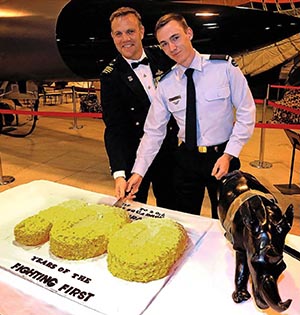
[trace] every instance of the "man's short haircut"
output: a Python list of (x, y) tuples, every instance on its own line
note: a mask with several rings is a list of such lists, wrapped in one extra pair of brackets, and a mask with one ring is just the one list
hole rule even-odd
[(140, 25), (142, 25), (142, 21), (141, 16), (136, 10), (130, 7), (121, 7), (112, 13), (109, 19), (110, 23), (112, 23), (112, 22), (115, 18), (125, 16), (129, 14), (132, 14), (136, 16), (138, 20)]
[(171, 21), (177, 21), (183, 28), (185, 32), (188, 28), (189, 27), (185, 19), (181, 14), (175, 13), (169, 13), (167, 14), (162, 16), (157, 22), (155, 26), (155, 36), (157, 35), (157, 31)]

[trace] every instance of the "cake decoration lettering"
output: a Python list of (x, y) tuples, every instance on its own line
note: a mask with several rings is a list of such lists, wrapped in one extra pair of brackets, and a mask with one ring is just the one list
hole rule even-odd
[(62, 291), (64, 293), (77, 298), (84, 301), (84, 302), (88, 301), (91, 297), (95, 296), (95, 294), (89, 292), (83, 291), (75, 287), (71, 286), (67, 284), (65, 284), (59, 288), (58, 291)]
[(35, 262), (39, 263), (45, 266), (50, 268), (51, 269), (55, 269), (57, 266), (57, 264), (53, 263), (52, 262), (42, 258), (35, 256), (33, 256), (31, 260)]
[(165, 217), (165, 213), (162, 213), (158, 211), (154, 211), (154, 210), (141, 207), (137, 209), (130, 208), (126, 208), (126, 206), (130, 206), (130, 204), (126, 204), (124, 203), (123, 205), (129, 213), (129, 216), (131, 220), (138, 220), (143, 218), (144, 217), (160, 218), (164, 218)]
[(41, 272), (37, 270), (23, 265), (19, 263), (17, 263), (11, 267), (11, 269), (29, 277), (30, 278), (34, 279), (39, 282), (44, 284), (49, 287), (53, 287), (54, 286), (58, 283), (58, 279), (42, 273)]
[[(63, 285), (59, 284), (59, 280), (55, 277), (43, 273), (33, 268), (24, 265), (20, 263), (17, 263), (10, 267), (13, 271), (21, 274), (25, 279), (25, 276), (31, 279), (33, 279), (41, 284), (43, 284), (47, 287), (54, 289), (57, 291), (76, 298), (83, 301), (83, 302), (87, 302), (91, 298), (95, 296), (95, 294), (86, 290), (80, 289), (76, 287), (66, 283), (62, 284)], [(85, 283), (89, 284), (92, 280), (83, 275), (81, 275), (76, 273), (72, 273), (71, 278), (72, 278)], [(42, 263), (42, 259), (34, 255), (31, 260), (37, 262)], [(56, 266), (58, 271), (62, 272), (63, 270), (69, 272), (70, 270), (66, 268)], [(53, 266), (54, 264), (48, 261), (45, 265), (49, 265)], [(54, 287), (59, 285), (58, 290)]]
[(81, 281), (85, 283), (90, 283), (92, 280), (91, 279), (86, 277), (87, 276), (76, 274), (78, 273), (73, 273), (72, 278), (77, 279), (79, 281)]
[[(40, 257), (38, 257), (34, 255), (31, 259), (32, 261), (37, 262), (43, 265), (52, 269), (53, 269), (57, 268), (58, 272), (64, 273), (69, 273), (71, 270), (67, 268), (59, 266), (49, 260), (44, 259)], [(72, 278), (85, 283), (89, 283), (93, 280), (83, 275), (73, 272), (71, 276), (71, 278)]]

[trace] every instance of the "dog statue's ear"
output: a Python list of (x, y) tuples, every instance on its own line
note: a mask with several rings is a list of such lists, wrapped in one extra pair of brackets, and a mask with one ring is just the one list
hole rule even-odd
[(286, 210), (284, 216), (289, 226), (289, 229), (291, 229), (293, 223), (294, 215), (294, 207), (291, 203)]

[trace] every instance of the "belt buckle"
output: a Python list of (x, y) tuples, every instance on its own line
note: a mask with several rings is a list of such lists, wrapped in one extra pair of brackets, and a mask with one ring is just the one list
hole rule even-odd
[(198, 146), (198, 152), (201, 153), (207, 153), (207, 147), (205, 146)]

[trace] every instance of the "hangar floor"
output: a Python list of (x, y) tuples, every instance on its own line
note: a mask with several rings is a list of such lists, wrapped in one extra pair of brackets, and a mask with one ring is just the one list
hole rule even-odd
[[(73, 118), (51, 117), (39, 116), (36, 128), (32, 134), (26, 137), (12, 137), (0, 134), (0, 157), (2, 161), (2, 171), (4, 176), (12, 176), (16, 179), (10, 184), (0, 186), (0, 192), (31, 181), (42, 179), (73, 186), (88, 190), (110, 195), (114, 195), (114, 183), (110, 175), (108, 163), (103, 141), (104, 125), (102, 119), (88, 118), (74, 120)], [(255, 176), (274, 193), (284, 211), (291, 202), (295, 208), (295, 218), (291, 233), (300, 235), (300, 194), (283, 194), (273, 185), (280, 184), (289, 184), (292, 153), (292, 147), (284, 131), (279, 129), (265, 129), (265, 143), (263, 153), (263, 159), (260, 158), (261, 129), (256, 129), (252, 138), (245, 146), (240, 156), (242, 165), (241, 169)], [(40, 111), (54, 111), (73, 112), (72, 103), (65, 103), (58, 105), (40, 105)], [(296, 187), (300, 186), (300, 152), (296, 149), (292, 182)], [(252, 167), (249, 162), (260, 160), (271, 163), (271, 168), (257, 167)], [(31, 116), (21, 116), (19, 122), (20, 126), (15, 133), (25, 129)], [(206, 196), (201, 215), (210, 216), (209, 200)], [(148, 203), (154, 205), (155, 201), (151, 193)]]

